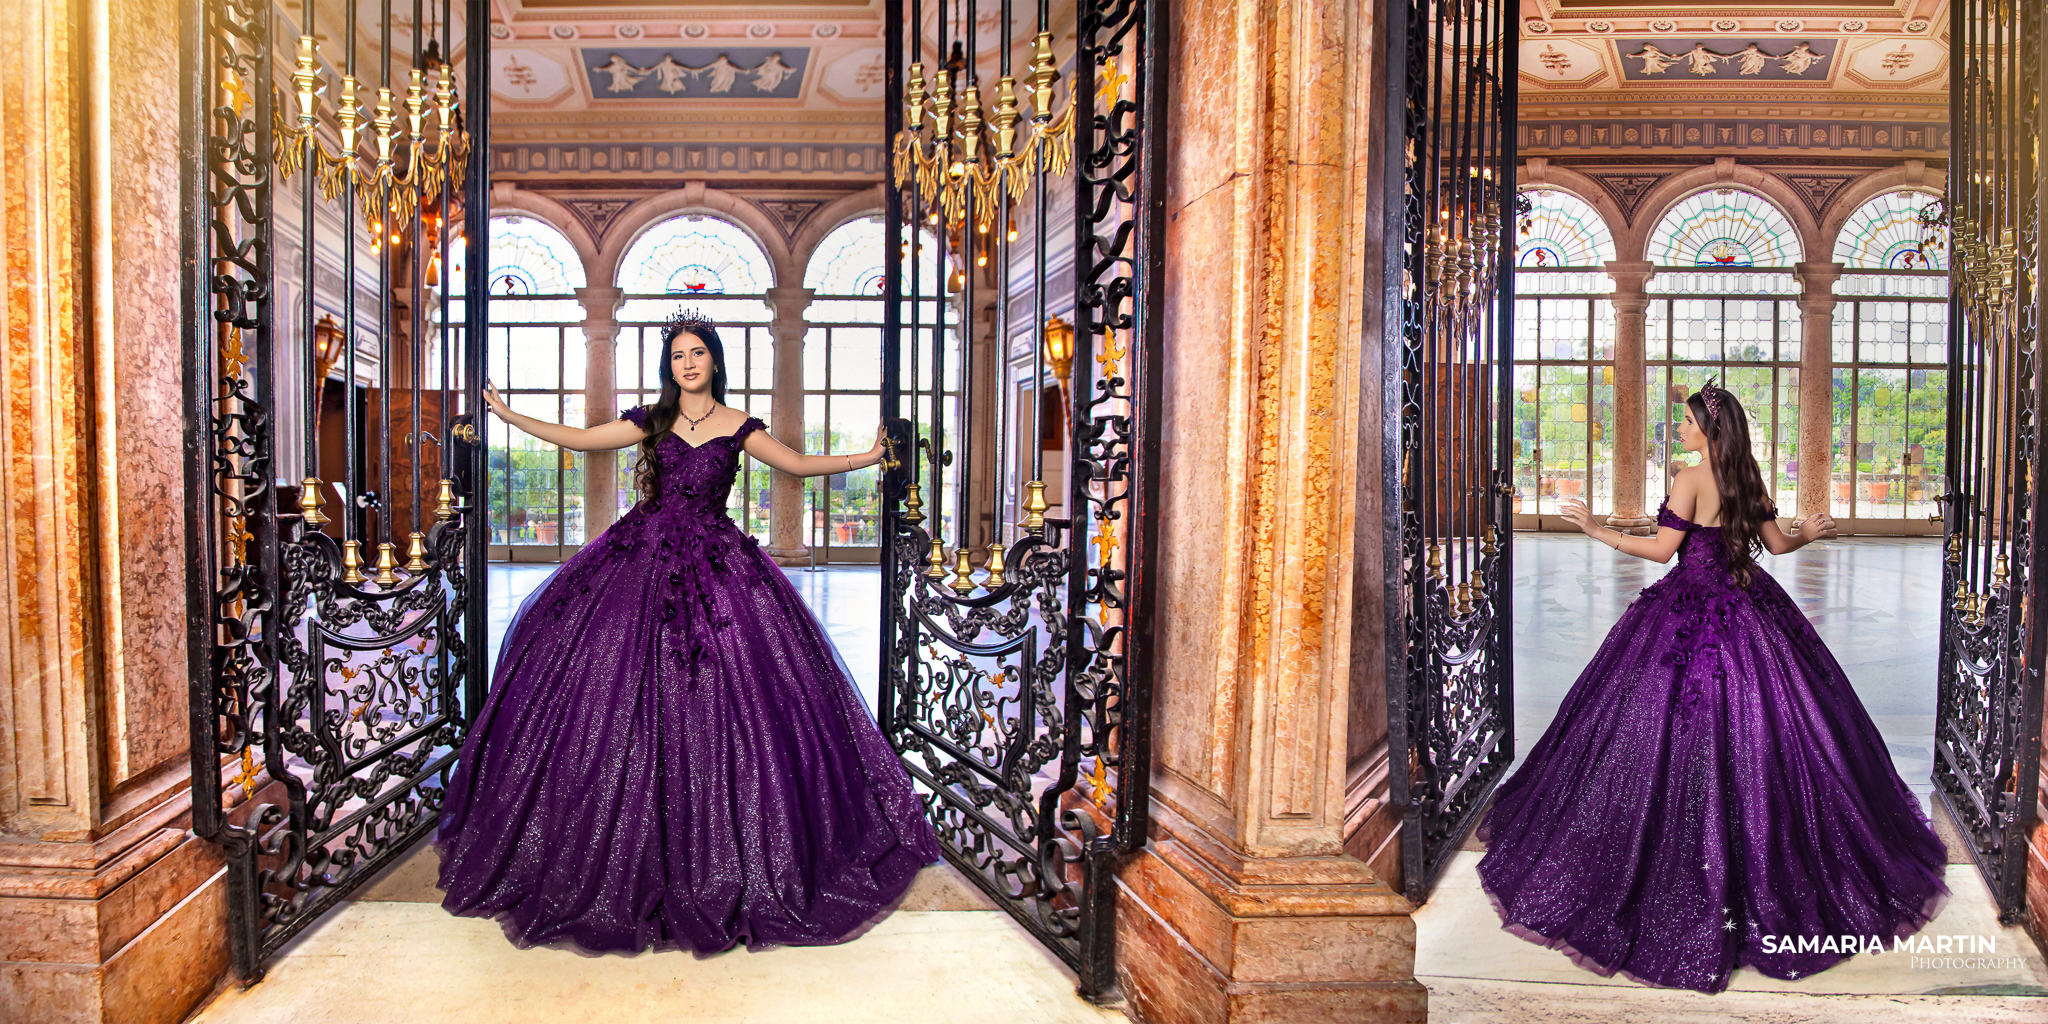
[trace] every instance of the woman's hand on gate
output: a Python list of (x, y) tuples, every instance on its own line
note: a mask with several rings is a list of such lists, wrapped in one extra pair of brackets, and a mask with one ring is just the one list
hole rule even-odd
[(484, 400), (490, 411), (502, 421), (509, 422), (510, 408), (498, 393), (493, 385), (487, 381), (483, 393)]

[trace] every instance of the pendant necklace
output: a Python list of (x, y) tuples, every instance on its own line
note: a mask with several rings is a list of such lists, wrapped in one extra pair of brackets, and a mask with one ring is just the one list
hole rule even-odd
[(717, 411), (718, 407), (716, 403), (702, 416), (694, 418), (690, 417), (687, 412), (678, 407), (677, 413), (690, 423), (690, 428), (693, 432), (699, 424), (710, 418)]

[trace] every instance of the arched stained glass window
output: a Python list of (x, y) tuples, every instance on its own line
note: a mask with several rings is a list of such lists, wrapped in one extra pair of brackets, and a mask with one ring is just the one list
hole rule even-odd
[(1540, 269), (1578, 267), (1599, 267), (1616, 258), (1616, 248), (1607, 226), (1594, 207), (1575, 196), (1551, 189), (1533, 188), (1521, 192), (1531, 203), (1531, 212), (1518, 224), (1517, 265), (1524, 268)]
[(645, 230), (632, 244), (621, 262), (618, 284), (627, 295), (761, 295), (772, 286), (773, 277), (769, 262), (758, 243), (739, 227), (727, 221), (706, 215), (685, 214), (662, 221)]
[(1948, 268), (1946, 239), (1940, 229), (1925, 227), (1920, 222), (1921, 211), (1937, 198), (1929, 194), (1903, 190), (1877, 195), (1856, 209), (1846, 220), (1836, 242), (1833, 259), (1851, 269), (1943, 270)]
[[(587, 284), (581, 258), (569, 240), (553, 226), (537, 218), (514, 215), (493, 216), (490, 228), (490, 274), (486, 290), (493, 295), (529, 296), (538, 295), (566, 296)], [(455, 269), (456, 285), (459, 290), (461, 269), (459, 262)]]
[(1684, 198), (1664, 215), (1650, 235), (1647, 257), (1654, 263), (1667, 266), (1733, 267), (1787, 267), (1804, 259), (1803, 248), (1790, 221), (1777, 207), (1761, 196), (1741, 189), (1716, 188)]
[(885, 283), (883, 253), (884, 238), (883, 223), (879, 218), (861, 218), (842, 224), (823, 239), (811, 257), (805, 278), (805, 286), (820, 296), (880, 296)]

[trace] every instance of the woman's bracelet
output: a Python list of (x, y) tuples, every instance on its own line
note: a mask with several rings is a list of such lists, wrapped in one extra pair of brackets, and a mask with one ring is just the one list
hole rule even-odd
[(849, 454), (845, 456), (847, 467), (847, 472), (854, 472), (853, 459), (852, 455)]

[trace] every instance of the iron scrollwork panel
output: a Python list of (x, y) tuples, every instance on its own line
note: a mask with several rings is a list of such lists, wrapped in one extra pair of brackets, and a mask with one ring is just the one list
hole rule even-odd
[[(1157, 488), (1159, 239), (1163, 229), (1164, 3), (1083, 1), (1039, 11), (1002, 2), (998, 25), (952, 15), (944, 4), (891, 2), (888, 22), (937, 29), (889, 39), (893, 173), (884, 339), (884, 399), (894, 463), (885, 481), (882, 725), (920, 787), (950, 860), (1077, 972), (1083, 995), (1105, 997), (1114, 989), (1114, 864), (1144, 842), (1149, 728), (1148, 507)], [(976, 387), (976, 346), (961, 343), (958, 324), (976, 322), (977, 296), (1009, 324), (1012, 296), (1029, 295), (1032, 346), (1025, 377), (1034, 396), (1057, 380), (1065, 393), (1064, 495), (1046, 493), (1039, 400), (1014, 423), (991, 390)], [(1071, 185), (1075, 211), (1070, 239), (1048, 237), (1050, 189)], [(1015, 484), (1024, 495), (1011, 518), (987, 496)], [(1028, 215), (1032, 241), (988, 230)], [(1048, 284), (1073, 295), (1071, 308), (1049, 309)], [(1048, 252), (1070, 241), (1075, 258), (1066, 270)], [(1071, 53), (1072, 81), (1061, 83), (1059, 50)]]
[(2035, 821), (2039, 783), (2044, 655), (2048, 650), (2040, 617), (2048, 567), (2035, 533), (2047, 510), (2038, 475), (2043, 455), (2040, 425), (2048, 407), (2040, 357), (2041, 173), (2036, 147), (2041, 134), (2042, 44), (2048, 25), (2040, 5), (2001, 0), (1965, 0), (1951, 5), (1951, 31), (1958, 50), (1951, 72), (1952, 167), (1946, 196), (1922, 218), (1954, 239), (1949, 343), (1949, 446), (1951, 469), (1943, 509), (1945, 550), (1933, 781), (1944, 805), (1969, 841), (1972, 856), (1998, 903), (2001, 922), (2012, 923), (2024, 913), (2027, 837)]
[[(451, 221), (480, 241), (484, 207), (463, 195), (471, 141), (449, 63), (451, 24), (437, 16), (400, 69), (411, 81), (383, 82), (371, 120), (358, 107), (357, 56), (319, 53), (313, 7), (226, 0), (192, 0), (186, 5), (185, 342), (188, 560), (195, 831), (222, 845), (228, 865), (229, 928), (234, 966), (246, 983), (260, 979), (267, 957), (431, 830), (477, 686), (479, 626), (475, 427), (454, 400), (480, 362), (479, 281), (453, 295)], [(478, 54), (487, 12), (465, 3), (469, 53)], [(357, 40), (357, 14), (391, 17), (389, 2), (352, 11), (342, 39)], [(316, 235), (341, 253), (339, 269), (318, 265)], [(376, 430), (358, 410), (358, 391), (377, 395)], [(332, 269), (341, 279), (339, 299), (319, 282)], [(402, 312), (391, 297), (401, 286), (416, 299)], [(357, 294), (374, 287), (377, 309), (359, 308)], [(297, 484), (286, 483), (283, 465), (304, 466)], [(321, 431), (330, 393), (339, 408)], [(358, 360), (375, 359), (375, 384)], [(360, 244), (365, 223), (379, 242)], [(321, 465), (345, 466), (323, 481)]]
[(1401, 814), (1402, 887), (1410, 900), (1421, 902), (1513, 760), (1509, 514), (1511, 241), (1507, 236), (1514, 194), (1513, 99), (1516, 12), (1511, 4), (1481, 0), (1411, 0), (1391, 7), (1387, 115), (1405, 131), (1388, 133), (1385, 340), (1390, 352), (1388, 397), (1399, 399), (1386, 424), (1391, 442), (1387, 482), (1401, 497), (1389, 525), (1389, 733), (1393, 803)]

